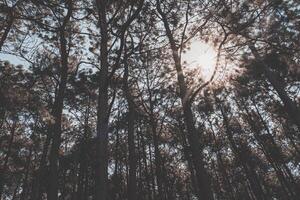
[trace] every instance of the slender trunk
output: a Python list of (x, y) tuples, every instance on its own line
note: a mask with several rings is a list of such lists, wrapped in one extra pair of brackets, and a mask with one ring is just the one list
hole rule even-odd
[(150, 186), (151, 181), (150, 174), (149, 176), (147, 161), (146, 148), (147, 146), (145, 142), (144, 135), (141, 135), (142, 151), (143, 155), (142, 153), (142, 158), (144, 166), (145, 179), (147, 192), (147, 198), (145, 199), (150, 200), (152, 199), (151, 184)]
[(120, 152), (119, 147), (120, 143), (119, 128), (117, 128), (116, 133), (116, 138), (114, 154), (115, 162), (113, 178), (115, 178), (112, 180), (113, 184), (113, 190), (112, 199), (115, 200), (119, 198), (120, 196), (121, 187), (119, 186), (123, 183), (120, 183), (119, 167), (120, 157)]
[(180, 123), (179, 125), (180, 133), (183, 149), (184, 156), (187, 161), (189, 172), (190, 170), (191, 176), (191, 182), (192, 188), (196, 194), (197, 192), (197, 184), (198, 186), (197, 179), (195, 174), (195, 170), (191, 159), (192, 159), (190, 155), (191, 155), (190, 149), (187, 143), (187, 139), (184, 133), (184, 125)]
[(61, 179), (61, 183), (60, 194), (59, 199), (63, 199), (64, 200), (66, 195), (66, 181), (67, 169), (63, 168), (64, 169), (60, 169), (62, 173), (61, 172), (62, 176)]
[[(221, 171), (223, 182), (225, 188), (224, 188), (227, 192), (226, 196), (228, 195), (230, 200), (234, 200), (236, 199), (234, 195), (234, 190), (232, 184), (230, 183), (230, 179), (226, 169), (226, 167), (223, 160), (223, 156), (221, 151), (219, 151), (219, 147), (217, 151), (216, 150), (217, 158), (217, 166), (218, 166), (220, 171)], [(216, 134), (213, 128), (213, 125), (208, 116), (207, 119), (207, 120), (209, 123), (212, 135), (213, 140), (215, 143), (215, 145), (218, 145), (218, 140), (217, 142)]]
[(0, 53), (1, 51), (5, 41), (6, 40), (11, 29), (13, 25), (14, 19), (12, 11), (10, 10), (8, 15), (7, 18), (7, 25), (4, 31), (4, 32), (1, 37), (0, 42)]
[(252, 163), (247, 158), (248, 151), (248, 147), (244, 146), (241, 143), (241, 147), (237, 146), (235, 140), (234, 142), (233, 132), (229, 123), (229, 121), (221, 104), (218, 99), (216, 99), (217, 105), (219, 108), (221, 112), (226, 130), (226, 134), (227, 134), (230, 145), (236, 157), (240, 162), (243, 168), (250, 185), (250, 187), (254, 195), (257, 200), (262, 200), (266, 199), (263, 189), (260, 183), (259, 179)]
[(49, 160), (50, 164), (49, 169), (49, 185), (47, 190), (48, 200), (57, 200), (58, 198), (59, 182), (58, 178), (59, 158), (59, 150), (61, 142), (61, 136), (62, 132), (61, 128), (63, 107), (64, 98), (67, 85), (68, 73), (68, 59), (69, 53), (67, 49), (66, 30), (67, 23), (69, 23), (72, 13), (72, 3), (73, 2), (69, 1), (68, 6), (68, 11), (66, 16), (64, 19), (63, 24), (60, 28), (59, 33), (60, 51), (61, 61), (60, 76), (60, 80), (58, 89), (53, 106), (52, 115), (54, 118), (54, 123), (50, 125), (50, 129), (52, 138), (52, 142), (50, 150)]
[(155, 190), (155, 186), (154, 175), (155, 177), (154, 172), (153, 166), (152, 162), (153, 164), (152, 153), (151, 149), (151, 145), (150, 143), (148, 148), (149, 150), (149, 160), (150, 166), (151, 178), (152, 194), (152, 199), (155, 199), (155, 194), (156, 194)]
[(277, 73), (273, 72), (268, 65), (268, 64), (263, 61), (257, 50), (254, 46), (249, 46), (250, 49), (255, 58), (260, 62), (262, 67), (263, 67), (264, 73), (266, 77), (271, 84), (274, 88), (277, 93), (278, 93), (279, 97), (283, 103), (284, 107), (285, 110), (288, 115), (293, 123), (298, 127), (298, 130), (300, 130), (300, 110), (297, 105), (289, 96), (285, 90), (284, 86), (285, 84), (281, 82), (276, 78), (278, 77)]
[[(224, 194), (222, 190), (222, 186), (223, 186), (222, 182), (222, 178), (219, 175), (219, 174), (218, 170), (214, 170), (215, 180), (213, 187), (214, 188), (215, 198), (216, 200), (223, 199), (227, 199)], [(215, 160), (212, 160), (212, 164), (211, 164), (212, 169), (217, 169), (216, 162)]]
[(4, 157), (4, 162), (3, 166), (0, 166), (0, 198), (1, 199), (4, 187), (5, 181), (4, 183), (5, 177), (3, 176), (5, 176), (8, 165), (9, 159), (11, 155), (12, 148), (15, 135), (15, 134), (17, 123), (18, 122), (14, 121), (11, 128), (10, 134), (10, 138), (8, 142), (8, 146), (5, 158)]
[[(88, 161), (87, 158), (87, 147), (88, 135), (87, 137), (88, 131), (88, 122), (89, 118), (88, 115), (89, 111), (87, 111), (87, 115), (85, 119), (85, 123), (84, 134), (82, 141), (80, 144), (80, 148), (79, 165), (79, 170), (78, 181), (77, 186), (78, 186), (76, 198), (77, 199), (79, 200), (84, 199), (84, 179), (86, 175), (85, 175), (87, 168)], [(86, 109), (89, 110), (89, 108)]]
[(179, 65), (181, 70), (177, 70), (179, 86), (180, 86), (182, 106), (183, 106), (184, 120), (186, 126), (187, 132), (187, 137), (190, 145), (191, 155), (196, 174), (198, 186), (198, 196), (202, 199), (213, 199), (213, 195), (211, 190), (210, 179), (208, 175), (204, 166), (205, 164), (203, 160), (202, 152), (201, 148), (200, 139), (195, 127), (194, 123), (194, 119), (192, 111), (190, 105), (186, 104), (186, 98), (187, 93), (186, 86), (184, 81), (184, 77), (182, 72), (180, 63), (177, 62), (177, 69)]
[(99, 81), (99, 85), (97, 115), (97, 123), (96, 146), (95, 171), (95, 193), (94, 200), (105, 200), (109, 199), (108, 194), (108, 120), (109, 116), (108, 91), (109, 84), (108, 83), (108, 34), (107, 21), (106, 17), (107, 13), (106, 8), (107, 4), (107, 0), (96, 0), (96, 4), (98, 11), (99, 22), (101, 39), (100, 40), (100, 59), (101, 67)]
[(17, 196), (17, 192), (19, 188), (19, 183), (17, 183), (17, 185), (15, 187), (12, 198), (11, 199), (11, 200), (15, 200)]
[[(128, 106), (127, 122), (128, 130), (128, 141), (129, 159), (128, 157), (129, 163), (129, 175), (127, 192), (128, 194), (128, 199), (132, 200), (136, 200), (137, 198), (137, 191), (136, 193), (137, 187), (137, 179), (136, 175), (137, 163), (136, 153), (135, 140), (134, 128), (135, 124), (135, 110), (134, 105), (133, 98), (131, 95), (128, 80), (129, 73), (127, 61), (127, 56), (125, 56), (124, 61), (124, 75), (123, 80), (124, 82), (123, 87), (126, 99)], [(126, 55), (126, 50), (125, 53)]]
[(46, 137), (46, 140), (43, 146), (43, 149), (41, 157), (39, 164), (39, 167), (32, 186), (33, 186), (32, 191), (33, 200), (38, 200), (42, 198), (43, 187), (45, 186), (44, 183), (43, 179), (45, 178), (47, 161), (46, 162), (47, 158), (48, 150), (50, 143), (51, 139), (50, 134), (49, 132)]
[[(258, 129), (255, 124), (252, 120), (248, 118), (248, 122), (254, 134), (254, 136), (258, 143), (261, 147), (263, 152), (266, 157), (266, 158), (272, 167), (275, 171), (277, 177), (284, 191), (287, 196), (293, 195), (293, 193), (291, 193), (290, 189), (287, 183), (287, 181), (282, 172), (282, 171), (276, 162), (273, 158), (272, 154), (269, 153), (268, 146), (265, 142), (260, 139), (260, 134)], [(275, 149), (279, 149), (277, 148), (279, 147), (271, 145), (274, 146), (271, 148)], [(278, 154), (277, 156), (279, 156)], [(278, 151), (279, 153), (279, 150)]]
[(30, 146), (29, 153), (28, 157), (27, 158), (26, 164), (24, 168), (25, 177), (24, 178), (22, 188), (22, 192), (20, 198), (20, 200), (26, 200), (24, 199), (28, 198), (28, 181), (29, 173), (30, 169), (31, 159), (33, 148), (34, 147)]
[(150, 123), (152, 135), (154, 148), (155, 166), (156, 177), (157, 182), (158, 194), (157, 199), (159, 200), (163, 199), (163, 176), (162, 167), (163, 167), (161, 154), (159, 149), (159, 145), (158, 136), (156, 129), (156, 123), (154, 119), (154, 118), (152, 103), (150, 103), (150, 110), (151, 114), (150, 118)]
[(200, 139), (195, 127), (194, 121), (194, 117), (192, 111), (189, 101), (187, 85), (185, 81), (185, 77), (183, 73), (179, 54), (178, 53), (178, 48), (176, 47), (176, 43), (173, 37), (173, 35), (169, 26), (168, 20), (166, 16), (163, 12), (161, 8), (160, 2), (161, 1), (157, 0), (157, 9), (162, 18), (167, 37), (168, 37), (171, 48), (173, 59), (175, 63), (175, 67), (177, 74), (177, 80), (179, 88), (184, 117), (184, 120), (187, 131), (187, 136), (191, 149), (192, 159), (196, 174), (198, 185), (198, 189), (197, 196), (201, 199), (209, 200), (213, 199), (213, 193), (211, 189), (211, 181), (207, 172), (204, 166), (205, 166), (201, 149)]
[(136, 157), (138, 161), (138, 166), (137, 185), (137, 189), (136, 193), (138, 194), (137, 197), (137, 199), (141, 199), (142, 198), (146, 200), (146, 196), (147, 196), (144, 192), (143, 181), (142, 179), (143, 175), (142, 160), (140, 152), (141, 152), (141, 132), (137, 132), (137, 157)]
[(80, 153), (79, 170), (78, 177), (77, 188), (77, 192), (76, 199), (81, 200), (79, 199), (83, 199), (84, 183), (84, 178), (85, 174), (84, 174), (86, 170), (86, 159), (85, 161), (86, 153), (86, 145), (84, 140), (80, 145), (81, 147)]
[[(258, 116), (264, 127), (264, 128), (269, 135), (272, 135), (270, 130), (268, 126), (262, 116), (255, 100), (254, 97), (251, 97), (251, 102), (252, 102)], [(297, 135), (295, 134), (291, 134), (287, 133), (286, 136), (290, 141), (296, 152), (296, 154), (300, 155), (300, 151), (297, 145), (292, 137), (293, 136), (297, 137)], [(288, 130), (284, 131), (287, 132), (288, 132)], [(287, 129), (289, 128), (288, 126)], [(283, 124), (282, 122), (281, 124)]]
[(57, 200), (58, 198), (58, 191), (59, 187), (58, 176), (58, 168), (59, 150), (61, 142), (61, 121), (62, 107), (61, 109), (59, 108), (60, 111), (57, 114), (55, 118), (55, 123), (52, 127), (51, 125), (52, 139), (52, 143), (50, 148), (49, 163), (50, 163), (49, 168), (49, 184), (47, 190), (47, 195), (49, 200)]
[[(256, 113), (259, 118), (259, 120), (264, 126), (264, 127), (268, 134), (263, 137), (265, 138), (261, 138), (261, 134), (259, 129), (254, 119), (252, 119), (250, 112), (244, 102), (242, 102), (243, 107), (247, 114), (246, 118), (248, 123), (254, 134), (255, 139), (259, 142), (258, 143), (261, 147), (266, 158), (275, 171), (278, 179), (281, 184), (282, 187), (287, 196), (291, 196), (291, 198), (296, 199), (297, 189), (297, 187), (293, 180), (294, 180), (292, 175), (291, 175), (290, 171), (283, 161), (280, 148), (276, 143), (266, 124), (261, 115), (259, 110), (256, 106), (256, 105), (253, 98), (252, 101), (254, 104), (255, 109), (256, 107)], [(287, 173), (290, 178), (291, 182), (286, 178), (284, 172), (286, 168)], [(235, 99), (236, 102), (239, 108), (241, 109), (239, 102)]]
[(85, 175), (83, 185), (84, 183), (84, 188), (83, 195), (84, 199), (90, 199), (88, 198), (89, 194), (89, 180), (91, 179), (90, 174), (88, 168), (86, 168), (84, 173)]
[(147, 70), (146, 83), (147, 89), (149, 97), (150, 117), (149, 115), (150, 120), (150, 124), (153, 141), (154, 148), (155, 164), (156, 179), (157, 181), (158, 194), (157, 199), (161, 200), (162, 198), (163, 200), (164, 192), (164, 188), (163, 179), (164, 181), (163, 173), (163, 169), (162, 171), (163, 166), (161, 154), (159, 148), (159, 135), (157, 132), (157, 123), (154, 114), (154, 105), (152, 93), (150, 86), (149, 75)]
[(153, 135), (154, 154), (155, 158), (155, 169), (157, 181), (158, 192), (158, 196), (157, 199), (159, 200), (163, 199), (163, 185), (162, 180), (163, 182), (162, 167), (162, 160), (159, 148), (158, 135), (157, 137), (156, 127), (154, 124), (154, 123), (151, 119), (151, 131)]

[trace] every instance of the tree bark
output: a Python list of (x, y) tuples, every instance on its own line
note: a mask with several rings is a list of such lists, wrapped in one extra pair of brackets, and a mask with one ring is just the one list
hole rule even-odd
[[(129, 163), (129, 175), (127, 192), (128, 194), (128, 199), (132, 200), (136, 200), (137, 198), (137, 179), (136, 174), (137, 164), (137, 160), (136, 153), (134, 128), (135, 124), (135, 111), (133, 99), (132, 94), (131, 96), (128, 80), (129, 73), (127, 59), (128, 59), (127, 55), (125, 55), (124, 60), (124, 75), (123, 80), (124, 82), (123, 87), (126, 99), (128, 106), (127, 120), (128, 132), (128, 141), (129, 159), (128, 157)], [(127, 54), (126, 50), (124, 54)]]
[(84, 132), (82, 140), (80, 143), (79, 164), (79, 171), (77, 187), (77, 192), (76, 199), (80, 200), (85, 198), (84, 195), (84, 189), (85, 183), (84, 185), (84, 180), (86, 177), (86, 173), (88, 165), (87, 155), (88, 149), (87, 143), (88, 139), (89, 125), (90, 105), (90, 99), (88, 99), (88, 105), (85, 112), (84, 127)]
[[(216, 151), (217, 157), (217, 166), (219, 166), (219, 169), (222, 175), (222, 181), (224, 185), (224, 188), (227, 192), (226, 196), (228, 196), (228, 199), (233, 200), (237, 199), (236, 198), (234, 194), (234, 190), (232, 184), (231, 184), (229, 176), (225, 165), (223, 159), (223, 155), (221, 151), (220, 152), (218, 147), (217, 146), (218, 150)], [(209, 123), (212, 134), (213, 141), (214, 141), (216, 145), (218, 144), (217, 137), (216, 139), (216, 134), (213, 128), (213, 125), (208, 116), (207, 119), (207, 120)]]
[[(49, 132), (48, 132), (45, 143), (44, 142), (41, 158), (39, 162), (39, 169), (38, 167), (37, 173), (34, 179), (32, 186), (32, 194), (33, 200), (37, 200), (42, 198), (42, 190), (45, 185), (43, 179), (44, 177), (45, 179), (46, 169), (46, 165), (48, 150), (51, 141), (51, 137)], [(49, 131), (49, 129), (47, 130)]]
[(3, 166), (0, 166), (1, 167), (0, 170), (0, 200), (2, 197), (2, 195), (4, 187), (4, 181), (6, 172), (8, 165), (9, 159), (11, 155), (12, 148), (16, 130), (17, 123), (14, 119), (14, 121), (11, 128), (10, 134), (10, 138), (8, 142), (8, 146), (6, 154), (4, 159), (4, 163)]
[(177, 74), (177, 81), (179, 88), (182, 107), (184, 116), (184, 120), (187, 131), (187, 137), (190, 145), (192, 161), (195, 168), (198, 185), (198, 190), (197, 194), (198, 198), (202, 199), (209, 200), (213, 199), (213, 193), (211, 189), (211, 182), (206, 170), (201, 149), (200, 139), (194, 124), (194, 118), (191, 107), (189, 103), (188, 91), (187, 86), (183, 72), (177, 46), (170, 28), (169, 25), (168, 20), (165, 14), (161, 8), (160, 2), (161, 1), (157, 0), (157, 9), (162, 19), (166, 33), (167, 37), (168, 37)]
[(257, 200), (262, 200), (266, 199), (266, 197), (256, 172), (255, 171), (254, 167), (247, 158), (247, 147), (244, 146), (240, 147), (237, 146), (235, 140), (234, 142), (233, 132), (229, 123), (229, 119), (228, 119), (222, 106), (218, 99), (216, 98), (217, 105), (219, 108), (221, 112), (226, 130), (226, 134), (227, 134), (230, 145), (234, 153), (236, 158), (240, 161), (240, 163), (244, 170), (244, 172), (249, 182), (250, 186), (251, 189), (254, 195)]
[(276, 78), (277, 74), (272, 71), (271, 70), (267, 63), (265, 63), (254, 46), (250, 45), (249, 46), (249, 47), (251, 51), (254, 56), (260, 63), (263, 68), (264, 73), (266, 77), (271, 84), (274, 88), (282, 102), (285, 110), (288, 115), (293, 123), (297, 126), (297, 127), (300, 132), (300, 110), (296, 104), (288, 95), (284, 88), (285, 84), (281, 82)]
[(1, 51), (5, 41), (6, 40), (11, 29), (13, 25), (14, 19), (12, 11), (12, 8), (10, 8), (8, 12), (9, 12), (7, 18), (7, 25), (4, 31), (4, 32), (1, 37), (0, 42), (0, 53)]
[[(269, 131), (267, 126), (263, 126), (266, 130), (268, 134), (264, 136), (267, 139), (263, 139), (262, 140), (260, 131), (258, 127), (257, 126), (256, 122), (251, 116), (250, 112), (244, 102), (242, 102), (243, 107), (246, 112), (246, 119), (250, 127), (253, 132), (254, 136), (258, 143), (261, 147), (266, 158), (274, 170), (283, 190), (286, 194), (288, 196), (293, 199), (296, 199), (297, 193), (297, 188), (296, 184), (293, 183), (288, 180), (285, 176), (284, 170), (287, 169), (287, 174), (291, 174), (289, 170), (282, 159), (281, 150), (279, 146), (276, 143), (273, 137)], [(259, 121), (264, 125), (266, 124), (265, 123), (262, 118), (255, 104), (254, 105), (254, 106), (257, 110), (257, 114), (259, 117)], [(236, 99), (237, 106), (241, 109), (241, 107)], [(291, 175), (290, 180), (293, 180), (293, 177)]]
[(155, 168), (157, 184), (158, 194), (157, 199), (160, 200), (164, 199), (164, 186), (163, 182), (164, 178), (163, 176), (163, 172), (162, 167), (163, 169), (163, 164), (161, 154), (159, 148), (159, 134), (157, 131), (157, 123), (154, 114), (154, 106), (152, 92), (150, 86), (149, 77), (147, 72), (146, 83), (147, 89), (149, 97), (149, 108), (150, 112), (149, 114), (150, 122), (150, 126), (153, 140), (154, 150), (155, 164)]
[(108, 34), (107, 21), (106, 17), (107, 13), (106, 8), (107, 4), (107, 0), (97, 0), (96, 4), (98, 11), (99, 22), (101, 39), (100, 40), (100, 59), (101, 67), (99, 81), (99, 86), (97, 114), (96, 154), (95, 163), (95, 191), (94, 200), (105, 200), (109, 199), (108, 194), (108, 131), (108, 118), (109, 114), (108, 91), (108, 54)]
[(68, 73), (68, 59), (69, 53), (67, 49), (66, 31), (66, 27), (70, 20), (72, 13), (72, 1), (68, 1), (68, 10), (62, 25), (59, 29), (60, 54), (61, 58), (60, 79), (58, 89), (53, 106), (53, 109), (51, 113), (54, 118), (54, 123), (50, 125), (50, 130), (52, 138), (52, 142), (50, 150), (49, 160), (50, 164), (49, 169), (49, 184), (47, 190), (47, 195), (49, 200), (58, 200), (59, 180), (58, 174), (59, 162), (58, 164), (59, 158), (59, 150), (61, 142), (61, 136), (62, 132), (61, 128), (63, 108), (65, 93), (67, 85)]
[(28, 182), (30, 167), (33, 148), (34, 147), (30, 146), (29, 153), (28, 158), (27, 156), (25, 167), (24, 165), (24, 170), (23, 170), (25, 174), (25, 175), (22, 186), (22, 192), (20, 196), (20, 200), (26, 200), (24, 199), (28, 198)]

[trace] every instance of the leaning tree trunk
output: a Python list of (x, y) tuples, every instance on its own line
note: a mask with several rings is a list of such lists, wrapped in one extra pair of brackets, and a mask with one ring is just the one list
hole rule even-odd
[(1, 51), (5, 41), (6, 40), (11, 29), (13, 25), (14, 19), (12, 8), (11, 8), (7, 11), (9, 12), (7, 16), (7, 24), (2, 35), (1, 34), (0, 43), (0, 51)]
[(162, 19), (166, 33), (167, 37), (168, 37), (172, 53), (173, 59), (175, 63), (175, 67), (177, 74), (177, 81), (179, 88), (184, 117), (184, 120), (187, 131), (187, 135), (188, 141), (190, 145), (192, 161), (195, 169), (198, 185), (198, 189), (197, 196), (201, 199), (209, 200), (213, 199), (213, 193), (211, 189), (210, 179), (206, 170), (204, 166), (205, 165), (201, 151), (200, 139), (194, 123), (194, 118), (191, 107), (189, 103), (188, 96), (188, 91), (187, 86), (183, 72), (177, 46), (169, 25), (168, 20), (165, 14), (161, 8), (160, 1), (157, 0), (157, 9)]
[(240, 162), (240, 163), (243, 168), (245, 174), (250, 184), (250, 187), (256, 199), (262, 200), (267, 199), (259, 180), (257, 174), (252, 165), (248, 160), (247, 155), (243, 154), (242, 149), (243, 147), (238, 147), (234, 139), (233, 135), (233, 131), (230, 125), (229, 119), (225, 113), (224, 109), (221, 104), (219, 100), (216, 98), (217, 105), (221, 112), (223, 118), (223, 122), (226, 130), (225, 131), (227, 135), (229, 142), (235, 156)]
[[(230, 177), (228, 173), (225, 165), (223, 159), (223, 155), (219, 148), (217, 148), (216, 152), (215, 152), (217, 156), (217, 165), (222, 176), (222, 180), (224, 187), (225, 190), (229, 199), (234, 200), (236, 199), (234, 192), (233, 186), (230, 182)], [(212, 138), (215, 144), (218, 145), (218, 141), (217, 140), (215, 131), (213, 127), (212, 121), (210, 120), (209, 116), (207, 116), (207, 120), (209, 123), (210, 128), (212, 136)]]
[[(292, 199), (295, 195), (293, 191), (294, 186), (290, 183), (289, 182), (284, 175), (282, 168), (280, 165), (285, 165), (281, 160), (282, 156), (280, 147), (278, 146), (274, 140), (273, 136), (268, 132), (268, 134), (264, 136), (269, 136), (269, 141), (268, 143), (265, 139), (261, 138), (262, 135), (260, 130), (255, 120), (253, 119), (249, 110), (243, 101), (241, 101), (242, 106), (236, 98), (235, 101), (239, 109), (242, 110), (244, 109), (246, 113), (245, 118), (249, 125), (254, 135), (254, 137), (257, 141), (261, 148), (267, 160), (273, 168), (285, 194), (285, 195), (290, 196), (291, 196)], [(265, 124), (265, 122), (260, 119), (260, 123)], [(275, 153), (274, 155), (274, 150), (276, 150)], [(256, 107), (256, 105), (253, 106)]]
[(272, 71), (271, 70), (269, 65), (263, 61), (257, 50), (254, 46), (250, 45), (249, 46), (249, 47), (251, 51), (254, 56), (260, 63), (263, 68), (264, 74), (268, 80), (274, 88), (282, 102), (285, 110), (292, 122), (297, 126), (299, 131), (300, 131), (300, 110), (296, 103), (291, 99), (287, 93), (284, 88), (284, 84), (277, 79), (277, 74)]

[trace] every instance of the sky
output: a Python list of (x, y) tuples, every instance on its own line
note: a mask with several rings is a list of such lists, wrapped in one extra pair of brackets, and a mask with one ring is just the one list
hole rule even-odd
[[(213, 72), (216, 62), (217, 53), (214, 47), (208, 43), (206, 43), (202, 41), (195, 40), (193, 41), (192, 41), (189, 47), (190, 48), (186, 50), (186, 52), (182, 54), (182, 62), (183, 62), (186, 69), (194, 69), (201, 70), (202, 75), (205, 80), (209, 80)], [(0, 60), (6, 60), (13, 64), (18, 65), (22, 65), (27, 66), (28, 64), (27, 62), (19, 57), (7, 54), (0, 53)]]
[(0, 60), (4, 61), (8, 61), (12, 64), (17, 65), (22, 65), (26, 66), (28, 63), (24, 60), (19, 57), (12, 55), (8, 54), (0, 53)]
[(185, 63), (186, 68), (195, 69), (200, 69), (204, 79), (207, 80), (210, 78), (214, 70), (215, 65), (216, 63), (217, 53), (214, 47), (208, 43), (207, 43), (200, 41), (192, 41), (189, 50), (182, 54), (182, 62), (186, 62)]

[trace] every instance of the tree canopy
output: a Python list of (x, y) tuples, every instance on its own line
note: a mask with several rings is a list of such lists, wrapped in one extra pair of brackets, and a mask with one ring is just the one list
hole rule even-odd
[[(298, 200), (300, 192), (300, 2), (295, 0), (96, 0), (0, 0), (0, 199), (7, 200), (89, 200), (175, 200), (275, 200)], [(191, 51), (201, 60), (210, 59), (214, 65), (193, 67), (187, 55)], [(216, 54), (211, 58), (200, 56), (205, 44)], [(196, 49), (190, 48), (198, 42), (200, 46)], [(204, 67), (211, 72), (205, 73)]]

